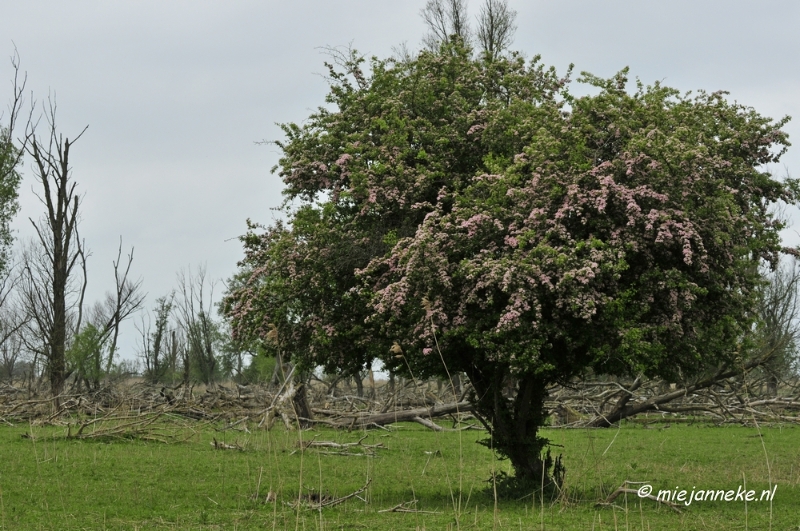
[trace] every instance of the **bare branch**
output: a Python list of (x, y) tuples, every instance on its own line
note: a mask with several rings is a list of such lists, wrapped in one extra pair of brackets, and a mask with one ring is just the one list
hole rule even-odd
[(491, 60), (495, 59), (511, 45), (516, 27), (514, 23), (517, 13), (508, 6), (507, 0), (485, 0), (477, 18), (478, 22), (477, 38), (483, 50)]
[(424, 37), (423, 42), (428, 48), (435, 51), (439, 49), (442, 43), (448, 42), (452, 35), (469, 44), (471, 36), (468, 21), (466, 0), (429, 0), (421, 12), (422, 17), (429, 29), (429, 33)]

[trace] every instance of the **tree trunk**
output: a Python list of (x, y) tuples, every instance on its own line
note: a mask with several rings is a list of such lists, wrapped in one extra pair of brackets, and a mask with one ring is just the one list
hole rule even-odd
[(548, 441), (537, 434), (548, 415), (544, 405), (547, 397), (546, 383), (544, 379), (531, 375), (521, 375), (517, 378), (518, 386), (514, 398), (505, 398), (504, 392), (508, 378), (508, 371), (498, 367), (493, 371), (489, 368), (474, 368), (467, 372), (475, 391), (472, 399), (474, 412), (481, 416), (491, 436), (490, 442), (485, 443), (510, 460), (515, 473), (514, 482), (520, 485), (549, 485), (553, 480), (548, 471), (552, 461), (544, 454)]
[(773, 397), (778, 397), (778, 387), (779, 381), (777, 375), (772, 374), (767, 377), (767, 392), (768, 396)]
[(455, 401), (459, 401), (461, 398), (462, 391), (461, 378), (460, 373), (457, 372), (453, 374), (452, 379), (454, 397)]
[(357, 390), (357, 395), (359, 398), (363, 398), (364, 394), (362, 375), (359, 371), (353, 377)]
[(370, 385), (370, 399), (376, 400), (377, 396), (376, 384), (373, 370), (370, 368), (368, 371), (368, 378)]
[(295, 411), (301, 427), (306, 429), (311, 424), (301, 419), (313, 419), (313, 414), (309, 403), (306, 384), (298, 375), (297, 379), (298, 383), (297, 389), (294, 395), (293, 400)]

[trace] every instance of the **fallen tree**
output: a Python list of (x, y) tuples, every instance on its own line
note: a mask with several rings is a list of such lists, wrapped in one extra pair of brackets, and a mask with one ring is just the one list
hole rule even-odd
[(427, 420), (453, 414), (464, 413), (472, 411), (472, 405), (466, 401), (462, 402), (438, 405), (428, 408), (420, 408), (383, 413), (361, 413), (345, 415), (340, 419), (336, 421), (333, 425), (339, 428), (362, 428), (374, 426), (382, 426), (399, 422), (419, 422), (417, 419)]

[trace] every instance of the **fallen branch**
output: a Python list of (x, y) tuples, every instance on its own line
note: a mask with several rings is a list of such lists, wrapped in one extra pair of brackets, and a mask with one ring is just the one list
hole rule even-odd
[(372, 444), (363, 444), (363, 441), (368, 437), (365, 434), (362, 438), (355, 442), (347, 443), (338, 443), (330, 441), (320, 441), (312, 440), (300, 442), (298, 441), (297, 445), (304, 447), (302, 448), (317, 447), (336, 448), (343, 449), (357, 447), (368, 449), (385, 448), (385, 447), (382, 443)]
[(434, 514), (438, 514), (438, 511), (429, 511), (419, 510), (408, 506), (417, 504), (417, 500), (413, 500), (408, 502), (403, 502), (391, 508), (387, 509), (379, 510), (378, 513), (387, 513), (391, 512), (402, 513)]
[(418, 408), (387, 413), (367, 414), (345, 414), (342, 419), (336, 422), (336, 427), (349, 429), (370, 427), (376, 425), (380, 426), (400, 422), (418, 422), (416, 418), (426, 419), (430, 419), (448, 415), (454, 413), (467, 412), (472, 411), (472, 404), (467, 401), (463, 402), (434, 406), (430, 408)]
[(217, 450), (235, 450), (244, 451), (245, 448), (237, 443), (232, 445), (221, 441), (217, 441), (214, 437), (213, 440), (210, 444)]
[(305, 505), (307, 509), (318, 510), (322, 508), (331, 507), (342, 503), (347, 500), (357, 496), (367, 489), (371, 482), (371, 478), (369, 478), (363, 487), (343, 497), (337, 498), (333, 498), (323, 495), (317, 495), (309, 496), (307, 500), (299, 499), (293, 503), (287, 503), (290, 507), (295, 508), (299, 505)]

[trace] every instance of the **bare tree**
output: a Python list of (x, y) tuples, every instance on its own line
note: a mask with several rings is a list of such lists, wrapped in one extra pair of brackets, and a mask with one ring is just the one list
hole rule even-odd
[[(39, 198), (46, 208), (45, 215), (38, 221), (30, 220), (36, 232), (37, 246), (29, 249), (24, 259), (23, 274), (23, 299), (35, 325), (36, 336), (40, 341), (40, 348), (46, 362), (51, 391), (58, 407), (58, 399), (67, 377), (66, 352), (67, 342), (80, 328), (86, 283), (85, 254), (78, 232), (78, 218), (80, 199), (75, 191), (76, 183), (71, 177), (69, 159), (71, 147), (82, 135), (86, 128), (72, 141), (58, 133), (55, 122), (56, 109), (52, 99), (45, 115), (48, 126), (48, 134), (44, 139), (35, 133), (31, 124), (29, 131), (29, 142), (25, 149), (33, 159), (35, 176), (42, 187)], [(75, 281), (76, 266), (82, 268), (83, 281)]]
[(188, 382), (190, 366), (193, 366), (201, 381), (206, 384), (213, 384), (218, 370), (216, 350), (220, 335), (219, 324), (212, 317), (214, 283), (207, 282), (205, 269), (201, 267), (194, 277), (190, 271), (182, 271), (179, 275), (180, 292), (177, 305), (178, 317), (186, 343), (183, 356), (184, 370), (184, 381)]
[(26, 321), (26, 316), (24, 312), (15, 301), (11, 299), (18, 275), (12, 275), (14, 269), (9, 269), (4, 272), (0, 278), (0, 377), (11, 381), (16, 374), (23, 350), (23, 346), (20, 331)]
[(785, 377), (797, 375), (797, 342), (799, 330), (797, 320), (800, 315), (800, 300), (798, 290), (800, 286), (800, 272), (795, 258), (789, 258), (790, 263), (782, 263), (775, 271), (765, 274), (769, 281), (761, 290), (758, 311), (759, 316), (754, 353), (754, 357), (763, 357), (767, 359), (762, 368), (767, 384), (767, 392), (772, 396), (777, 396), (779, 381)]
[(127, 264), (123, 269), (121, 256), (122, 244), (120, 240), (117, 259), (113, 261), (115, 281), (114, 293), (108, 292), (104, 300), (95, 304), (88, 313), (87, 324), (82, 328), (77, 330), (71, 346), (67, 352), (68, 369), (75, 372), (76, 380), (86, 384), (87, 389), (94, 390), (99, 388), (103, 376), (110, 373), (114, 362), (121, 324), (140, 308), (145, 296), (141, 290), (141, 280), (133, 281), (128, 279), (133, 258), (133, 249), (128, 256)]
[(112, 261), (115, 281), (115, 291), (107, 294), (103, 303), (95, 306), (92, 318), (93, 323), (102, 331), (103, 337), (109, 341), (108, 355), (106, 359), (105, 373), (109, 372), (113, 364), (113, 360), (116, 353), (121, 324), (142, 306), (146, 295), (142, 291), (142, 279), (134, 281), (128, 279), (133, 258), (133, 248), (128, 256), (124, 270), (121, 266), (122, 239), (120, 243), (116, 260)]
[(174, 292), (167, 296), (158, 298), (154, 307), (155, 320), (154, 331), (143, 315), (140, 329), (141, 339), (140, 355), (143, 359), (145, 368), (144, 373), (145, 378), (152, 383), (160, 383), (171, 370), (174, 374), (176, 367), (177, 349), (178, 347), (175, 330), (170, 330), (171, 319), (174, 301)]
[(428, 0), (421, 12), (422, 17), (429, 29), (429, 33), (423, 38), (423, 43), (431, 50), (438, 50), (442, 43), (446, 42), (454, 35), (465, 43), (469, 43), (471, 35), (468, 21), (466, 0)]
[(508, 7), (507, 0), (486, 0), (479, 12), (478, 19), (477, 39), (485, 53), (492, 60), (496, 58), (511, 45), (516, 28), (514, 22), (517, 12)]

